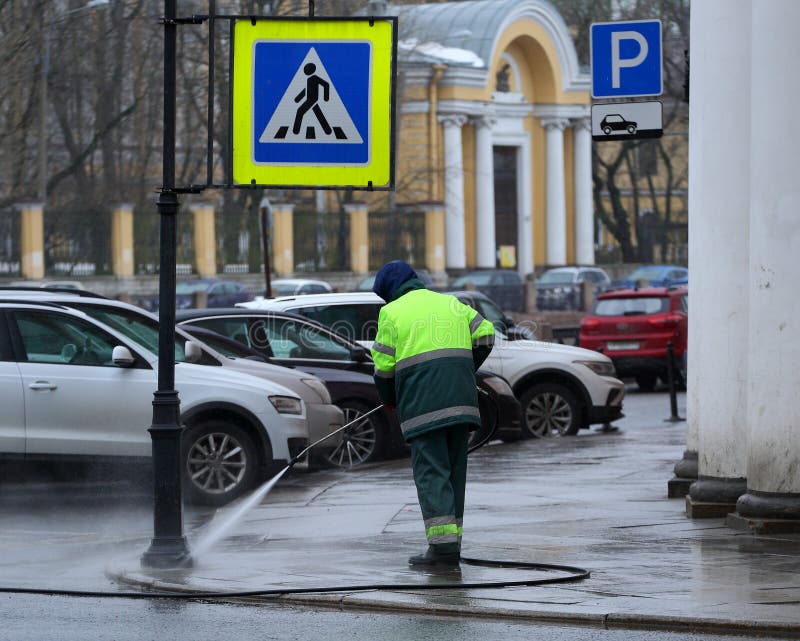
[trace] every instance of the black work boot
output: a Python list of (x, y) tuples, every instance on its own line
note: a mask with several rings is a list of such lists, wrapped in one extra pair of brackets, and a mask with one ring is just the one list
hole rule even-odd
[(437, 566), (455, 567), (459, 566), (460, 560), (460, 555), (458, 551), (446, 552), (438, 551), (435, 546), (429, 546), (424, 554), (412, 556), (408, 560), (409, 565), (414, 566), (426, 567)]

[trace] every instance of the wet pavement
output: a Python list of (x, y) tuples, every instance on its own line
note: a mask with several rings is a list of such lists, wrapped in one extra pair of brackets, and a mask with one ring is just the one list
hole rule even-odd
[[(667, 395), (629, 392), (618, 432), (584, 431), (574, 438), (489, 445), (470, 456), (463, 556), (491, 559), (579, 566), (592, 572), (583, 582), (531, 587), (415, 590), (390, 588), (353, 592), (284, 595), (279, 601), (332, 607), (536, 621), (559, 621), (615, 627), (685, 629), (800, 636), (800, 535), (756, 536), (728, 529), (722, 519), (687, 520), (684, 499), (667, 499), (667, 482), (685, 447), (685, 424), (664, 421), (670, 414)], [(425, 573), (409, 569), (406, 558), (425, 549), (424, 535), (408, 460), (397, 460), (349, 471), (292, 472), (222, 540), (196, 560), (193, 569), (177, 571), (142, 570), (138, 560), (150, 541), (153, 518), (146, 502), (119, 505), (106, 493), (108, 521), (100, 526), (58, 502), (34, 521), (21, 517), (5, 525), (0, 542), (8, 552), (0, 563), (4, 586), (123, 590), (158, 589), (201, 593), (365, 585), (466, 583), (508, 581), (553, 574), (462, 565), (461, 573)], [(186, 531), (190, 544), (208, 530), (211, 512), (186, 512)]]

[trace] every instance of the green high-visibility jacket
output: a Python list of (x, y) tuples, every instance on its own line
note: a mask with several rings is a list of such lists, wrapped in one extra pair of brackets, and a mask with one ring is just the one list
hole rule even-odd
[(493, 325), (472, 308), (460, 302), (453, 296), (430, 291), (418, 280), (410, 280), (400, 286), (389, 303), (380, 309), (377, 335), (372, 350), (375, 367), (375, 380), (382, 402), (396, 406), (403, 436), (408, 440), (428, 431), (456, 424), (480, 424), (476, 385), (474, 373), (489, 354), (494, 342), (495, 330)]

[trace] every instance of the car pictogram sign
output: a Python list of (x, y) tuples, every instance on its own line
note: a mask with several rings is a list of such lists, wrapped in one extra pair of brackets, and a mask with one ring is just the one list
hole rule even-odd
[(393, 127), (395, 24), (394, 19), (302, 20), (261, 19), (253, 22), (249, 19), (239, 21), (234, 25), (233, 130), (233, 179), (235, 183), (270, 186), (391, 188), (393, 184)]

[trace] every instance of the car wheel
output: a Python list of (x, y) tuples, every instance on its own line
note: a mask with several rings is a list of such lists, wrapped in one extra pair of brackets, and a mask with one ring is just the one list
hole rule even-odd
[(186, 429), (183, 440), (185, 483), (185, 490), (190, 502), (206, 505), (219, 506), (226, 504), (242, 495), (254, 485), (257, 475), (258, 459), (252, 438), (238, 426), (214, 419)]
[(577, 400), (573, 392), (563, 385), (552, 383), (538, 383), (529, 388), (520, 398), (523, 418), (523, 426), (528, 435), (539, 438), (577, 434), (580, 427), (580, 411)]
[[(327, 462), (335, 466), (348, 468), (381, 458), (386, 442), (388, 434), (380, 419), (373, 415), (340, 433), (337, 437), (332, 437), (336, 447), (326, 457)], [(343, 412), (345, 425), (370, 411), (365, 405), (355, 401), (344, 401), (338, 405)]]
[(636, 126), (633, 125), (629, 125), (627, 128), (628, 133), (630, 134), (634, 134), (636, 131)]
[(602, 128), (602, 130), (604, 134), (609, 135), (611, 132), (612, 131), (610, 127), (607, 126)]
[(641, 392), (652, 392), (655, 388), (658, 378), (656, 374), (642, 374), (635, 377), (636, 382)]

